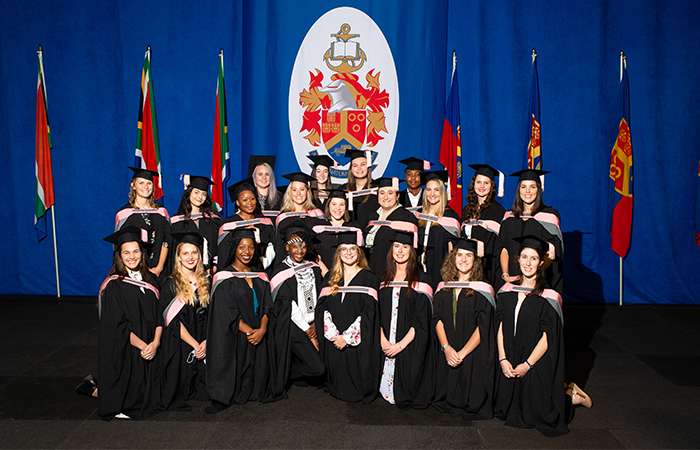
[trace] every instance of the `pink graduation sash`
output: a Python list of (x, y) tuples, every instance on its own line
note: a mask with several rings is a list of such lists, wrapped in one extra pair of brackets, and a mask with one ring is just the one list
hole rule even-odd
[(98, 298), (98, 316), (101, 317), (102, 301), (101, 297), (103, 291), (109, 282), (114, 280), (118, 280), (126, 283), (134, 285), (140, 288), (147, 289), (151, 291), (155, 294), (156, 298), (159, 298), (159, 291), (151, 284), (147, 282), (143, 281), (135, 280), (129, 277), (125, 277), (121, 275), (113, 275), (107, 278), (102, 284), (99, 291)]
[(416, 248), (418, 247), (418, 228), (415, 224), (408, 222), (393, 220), (395, 221), (387, 220), (373, 220), (369, 222), (368, 227), (378, 226), (379, 227), (387, 226), (395, 230), (408, 231), (414, 233), (413, 237), (414, 237), (413, 247)]
[(126, 208), (117, 212), (115, 219), (115, 231), (119, 230), (130, 216), (134, 214), (160, 214), (169, 221), (170, 219), (167, 210), (163, 207), (161, 207), (156, 209), (154, 208), (134, 209), (136, 208)]
[(346, 195), (348, 199), (348, 210), (353, 211), (354, 198), (372, 194), (375, 195), (377, 194), (378, 188), (373, 188), (354, 191), (348, 191)]
[[(462, 226), (465, 230), (468, 226), (472, 227), (477, 226), (484, 228), (484, 229), (497, 235), (500, 233), (501, 224), (495, 221), (491, 220), (472, 220), (468, 221), (465, 221)], [(467, 233), (465, 231), (465, 235), (471, 236), (471, 233)]]
[(225, 270), (217, 272), (214, 276), (210, 295), (210, 298), (213, 297), (215, 291), (218, 286), (224, 281), (231, 278), (259, 278), (269, 283), (269, 279), (267, 275), (263, 272), (233, 272)]
[[(195, 220), (203, 218), (212, 218), (216, 217), (216, 215), (208, 213), (207, 214), (197, 213), (195, 214), (191, 214), (189, 218), (191, 220)], [(178, 222), (186, 220), (185, 216), (186, 215), (182, 214), (181, 215), (177, 215), (173, 216), (170, 220), (171, 224), (178, 223)]]
[(438, 218), (437, 216), (433, 215), (415, 212), (414, 215), (420, 220), (424, 220), (439, 224), (442, 227), (449, 233), (456, 237), (460, 237), (460, 222), (456, 219), (449, 217), (445, 216)]
[(491, 285), (485, 282), (477, 281), (471, 281), (469, 282), (440, 282), (437, 287), (436, 293), (445, 288), (458, 289), (472, 289), (480, 293), (487, 299), (494, 309), (496, 306), (494, 289)]
[(252, 225), (254, 226), (259, 224), (273, 226), (272, 220), (268, 218), (254, 218), (254, 219), (232, 222), (228, 222), (224, 224), (219, 228), (218, 239), (218, 244), (221, 244), (222, 241), (227, 234), (239, 228), (244, 228)]
[[(336, 293), (346, 294), (351, 293), (365, 294), (370, 296), (377, 300), (378, 300), (378, 295), (376, 290), (372, 288), (368, 287), (360, 286), (347, 286), (343, 287), (339, 287)], [(318, 298), (331, 295), (331, 287), (328, 286), (322, 289)]]
[(169, 326), (174, 317), (180, 312), (185, 305), (185, 301), (181, 299), (181, 295), (177, 295), (179, 296), (174, 297), (169, 304), (165, 309), (163, 313), (163, 316), (165, 320), (165, 327)]
[[(429, 297), (432, 302), (433, 294), (433, 289), (429, 284), (421, 282), (413, 282), (412, 289)], [(393, 281), (388, 283), (383, 282), (379, 285), (380, 290), (386, 288), (408, 288), (408, 281)]]
[(356, 227), (338, 226), (317, 225), (311, 228), (316, 234), (320, 234), (326, 232), (338, 233), (343, 232), (355, 232), (357, 237), (356, 241), (356, 245), (361, 248), (364, 244), (364, 240), (363, 237), (362, 230)]
[[(562, 308), (563, 302), (561, 295), (553, 289), (544, 289), (540, 296), (547, 300), (557, 313), (563, 326), (563, 312)], [(532, 288), (505, 283), (497, 293), (514, 292), (528, 293), (532, 292)]]
[(273, 301), (275, 300), (279, 290), (283, 282), (295, 275), (299, 271), (315, 267), (320, 267), (317, 263), (311, 261), (297, 266), (288, 268), (276, 274), (270, 281), (271, 288), (272, 292), (272, 297)]
[(277, 217), (277, 216), (279, 213), (279, 211), (273, 210), (262, 210), (261, 213), (266, 217)]
[[(543, 226), (548, 233), (557, 237), (558, 238), (562, 248), (562, 253), (564, 242), (562, 233), (560, 227), (560, 220), (555, 214), (543, 212), (539, 212), (533, 216), (529, 213), (523, 213), (521, 217), (534, 219)], [(516, 216), (510, 210), (505, 213), (503, 220), (514, 217)]]
[(287, 212), (279, 214), (276, 219), (275, 226), (278, 226), (281, 221), (287, 218), (292, 217), (322, 217), (325, 219), (324, 213), (319, 209), (314, 209), (307, 212), (303, 211), (299, 212)]

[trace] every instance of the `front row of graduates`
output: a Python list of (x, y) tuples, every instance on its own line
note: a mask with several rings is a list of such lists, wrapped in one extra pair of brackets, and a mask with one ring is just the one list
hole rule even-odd
[(417, 260), (412, 232), (394, 231), (381, 280), (370, 270), (362, 248), (362, 233), (339, 233), (333, 263), (324, 280), (313, 256), (312, 229), (296, 218), (279, 231), (284, 235), (286, 256), (270, 278), (255, 266), (258, 259), (255, 233), (249, 228), (234, 229), (231, 263), (217, 272), (210, 287), (201, 259), (201, 237), (191, 233), (179, 236), (173, 272), (159, 293), (157, 282), (147, 269), (141, 230), (127, 226), (106, 239), (115, 245), (114, 265), (100, 292), (99, 399), (98, 413), (105, 419), (125, 416), (142, 419), (162, 408), (174, 410), (189, 409), (187, 399), (211, 399), (207, 414), (253, 400), (267, 402), (283, 399), (292, 383), (321, 386), (338, 400), (369, 403), (379, 395), (401, 409), (434, 407), (473, 419), (502, 418), (509, 425), (538, 429), (546, 435), (566, 434), (574, 403), (590, 406), (590, 399), (573, 384), (565, 395), (561, 300), (556, 292), (545, 288), (544, 260), (549, 244), (532, 235), (521, 238), (517, 261), (521, 277), (518, 285), (506, 283), (497, 296), (485, 281), (475, 241), (459, 239), (441, 267), (442, 280), (435, 293)]

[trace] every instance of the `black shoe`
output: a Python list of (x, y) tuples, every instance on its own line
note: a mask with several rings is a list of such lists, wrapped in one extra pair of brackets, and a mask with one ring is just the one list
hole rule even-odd
[(88, 375), (88, 376), (84, 378), (82, 382), (76, 387), (76, 393), (92, 397), (92, 395), (97, 388), (97, 380), (92, 377), (92, 375)]
[(211, 405), (205, 408), (205, 413), (208, 414), (215, 414), (220, 412), (226, 409), (231, 406), (216, 401), (212, 401)]

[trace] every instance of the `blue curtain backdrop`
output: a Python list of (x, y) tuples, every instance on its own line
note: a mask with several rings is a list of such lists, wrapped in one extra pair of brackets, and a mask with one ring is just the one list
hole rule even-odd
[[(6, 225), (0, 294), (54, 295), (53, 251), (50, 237), (38, 244), (33, 226), (37, 47), (43, 45), (53, 152), (60, 271), (63, 295), (95, 295), (111, 264), (111, 246), (100, 239), (112, 232), (115, 211), (126, 202), (135, 142), (141, 70), (146, 46), (151, 45), (166, 206), (174, 214), (182, 192), (181, 173), (210, 174), (218, 53), (224, 47), (230, 142), (233, 181), (244, 174), (250, 153), (277, 154), (277, 175), (298, 169), (290, 140), (287, 107), (290, 76), (297, 52), (309, 28), (328, 10), (349, 5), (369, 15), (384, 33), (395, 60), (401, 98), (398, 131), (388, 173), (402, 174), (398, 159), (412, 155), (437, 161), (453, 49), (458, 53), (463, 163), (489, 163), (507, 174), (520, 169), (527, 142), (527, 112), (530, 83), (530, 50), (537, 48), (541, 103), (543, 168), (553, 171), (546, 179), (544, 201), (560, 211), (565, 241), (565, 287), (567, 299), (617, 302), (618, 258), (609, 248), (612, 182), (607, 175), (618, 123), (615, 113), (619, 76), (619, 49), (628, 55), (635, 179), (635, 206), (631, 249), (625, 263), (625, 300), (629, 303), (699, 304), (700, 250), (694, 243), (693, 217), (696, 206), (700, 80), (700, 5), (693, 1), (596, 1), (583, 3), (492, 1), (270, 1), (198, 2), (186, 6), (163, 1), (140, 2), (108, 0), (87, 8), (84, 1), (40, 1), (0, 4), (0, 129), (2, 221)], [(507, 180), (503, 206), (511, 206), (516, 180)]]

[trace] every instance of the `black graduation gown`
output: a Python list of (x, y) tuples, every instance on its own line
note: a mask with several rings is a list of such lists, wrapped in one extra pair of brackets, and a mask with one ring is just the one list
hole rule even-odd
[[(181, 339), (181, 324), (185, 327), (191, 336), (200, 343), (206, 339), (207, 308), (199, 305), (195, 306), (184, 304), (175, 317), (168, 323), (164, 325), (160, 350), (162, 357), (163, 374), (161, 395), (164, 408), (168, 410), (192, 410), (186, 401), (192, 399), (207, 401), (208, 397), (206, 391), (206, 364), (192, 355), (193, 348)], [(166, 313), (168, 307), (176, 307), (170, 303), (176, 299), (176, 289), (173, 279), (168, 277), (161, 291), (160, 302), (161, 309)], [(198, 303), (199, 298), (196, 293)]]
[[(291, 319), (292, 309), (292, 302), (296, 301), (298, 296), (297, 290), (298, 284), (295, 276), (293, 275), (281, 284), (274, 301), (274, 316), (275, 316), (273, 332), (275, 338), (276, 352), (278, 364), (278, 385), (282, 386), (286, 389), (290, 388), (292, 366), (295, 362), (292, 352), (292, 344), (290, 338), (291, 327), (298, 327)], [(320, 292), (323, 281), (319, 267), (312, 267), (315, 278), (317, 299)], [(289, 268), (287, 264), (282, 263), (275, 268), (272, 277)], [(319, 340), (324, 337), (318, 328), (317, 337)], [(316, 352), (310, 340), (308, 345)]]
[[(361, 229), (365, 228), (372, 214), (376, 211), (379, 206), (378, 199), (376, 194), (368, 194), (360, 197), (354, 197), (353, 202), (353, 210), (349, 212), (351, 217), (351, 221), (357, 224)], [(339, 189), (347, 190), (347, 182), (339, 187)]]
[(506, 421), (506, 425), (522, 428), (536, 427), (545, 436), (559, 436), (567, 433), (564, 376), (564, 348), (562, 323), (558, 314), (545, 298), (533, 295), (526, 297), (520, 309), (517, 327), (517, 335), (514, 336), (515, 309), (518, 299), (517, 292), (498, 293), (495, 331), (502, 324), (505, 355), (514, 368), (527, 359), (543, 335), (546, 331), (548, 348), (545, 353), (522, 378), (506, 378), (500, 367), (497, 372), (494, 410), (496, 417)]
[[(441, 281), (441, 276), (440, 272), (445, 258), (449, 253), (449, 242), (455, 242), (458, 238), (447, 231), (437, 223), (432, 223), (429, 231), (428, 242), (428, 246), (423, 253), (425, 254), (426, 271), (433, 282), (433, 288)], [(445, 210), (444, 216), (456, 219), (459, 223), (460, 219), (454, 210), (448, 206)], [(423, 250), (423, 241), (426, 227), (419, 227), (419, 248)]]
[[(553, 244), (555, 248), (555, 259), (547, 268), (545, 272), (549, 285), (553, 289), (563, 296), (563, 244), (557, 236), (549, 233), (538, 221), (531, 218), (527, 220), (520, 218), (511, 217), (502, 221), (501, 226), (501, 231), (499, 235), (499, 255), (502, 248), (507, 248), (509, 256), (509, 274), (512, 275), (519, 273), (515, 257), (518, 253), (520, 244), (512, 238), (531, 234)], [(544, 205), (540, 212), (550, 213), (560, 217), (558, 210)]]
[[(112, 280), (105, 286), (100, 298), (101, 311), (99, 323), (98, 362), (99, 391), (98, 402), (98, 413), (101, 418), (110, 420), (119, 413), (123, 413), (133, 419), (144, 419), (160, 410), (160, 351), (156, 352), (156, 356), (151, 360), (146, 360), (141, 357), (140, 350), (130, 344), (130, 334), (133, 333), (147, 344), (153, 341), (157, 327), (162, 325), (162, 312), (159, 308), (159, 301), (155, 293), (147, 289), (141, 292), (141, 288), (120, 280)], [(148, 281), (157, 288), (156, 280), (152, 279)]]
[[(115, 231), (124, 227), (133, 225), (139, 228), (147, 230), (149, 238), (149, 246), (146, 247), (146, 258), (149, 268), (153, 268), (158, 265), (163, 244), (172, 245), (171, 236), (171, 226), (169, 218), (157, 213), (134, 213), (129, 216)], [(162, 282), (168, 274), (166, 269), (170, 267), (167, 260), (160, 278)], [(119, 211), (131, 208), (130, 204), (126, 204), (119, 209)], [(161, 204), (157, 204), (156, 208), (163, 208)], [(168, 256), (170, 259), (170, 250)]]
[[(269, 283), (259, 278), (252, 279), (258, 302), (258, 311), (254, 312), (253, 293), (245, 279), (233, 277), (222, 281), (215, 290), (208, 308), (207, 341), (207, 370), (206, 377), (207, 391), (211, 400), (224, 405), (241, 404), (251, 401), (271, 402), (282, 398), (282, 393), (276, 385), (274, 339), (268, 322), (268, 330), (258, 345), (253, 345), (249, 343), (245, 334), (239, 331), (239, 323), (241, 319), (253, 329), (259, 328), (262, 317), (266, 314), (272, 320), (272, 303)], [(222, 271), (233, 271), (232, 267), (228, 266)]]
[[(335, 254), (338, 244), (338, 234), (333, 232), (328, 231), (316, 235), (315, 239), (317, 243), (315, 246), (316, 253), (321, 257), (321, 261), (325, 264), (329, 271), (332, 270)], [(353, 227), (359, 228), (359, 226), (352, 222), (344, 222), (342, 226)]]
[[(407, 189), (399, 192), (399, 202), (402, 206), (406, 208), (413, 207), (410, 201)], [(422, 204), (424, 191), (421, 187), (421, 192), (420, 192), (417, 205), (414, 206), (418, 207), (422, 207)]]
[[(370, 267), (374, 273), (381, 277), (386, 267), (387, 260), (387, 256), (391, 250), (392, 244), (389, 240), (393, 233), (393, 229), (386, 226), (381, 226), (375, 235), (373, 246), (369, 249), (370, 253)], [(388, 217), (380, 219), (382, 220), (408, 222), (417, 225), (417, 219), (411, 212), (402, 207), (398, 207)], [(370, 217), (370, 221), (374, 220), (378, 220), (379, 214), (375, 211)], [(372, 227), (368, 224), (365, 229), (365, 241), (368, 234)]]
[[(431, 330), (432, 314), (432, 300), (427, 296), (414, 290), (408, 295), (408, 288), (401, 288), (399, 296), (396, 335), (396, 343), (403, 339), (412, 327), (415, 331), (415, 336), (412, 342), (395, 357), (393, 393), (396, 406), (401, 409), (408, 409), (412, 408), (423, 409), (428, 407), (433, 397), (435, 380), (434, 376), (435, 356)], [(386, 338), (390, 338), (393, 291), (393, 287), (387, 287), (379, 290), (379, 308), (380, 324)], [(430, 278), (421, 271), (419, 281), (430, 285)], [(386, 356), (382, 353), (382, 366), (384, 365)]]
[[(500, 265), (500, 256), (499, 235), (483, 228), (479, 226), (472, 226), (471, 237), (484, 243), (484, 256), (482, 259), (482, 264), (486, 281), (497, 291), (504, 283), (501, 277), (502, 273)], [(505, 213), (505, 208), (497, 202), (495, 200), (489, 207), (481, 211), (479, 218), (481, 220), (489, 220), (501, 223)], [(462, 214), (463, 222), (465, 219), (466, 205)], [(465, 237), (464, 227), (462, 227), (462, 235)]]
[[(492, 305), (481, 293), (474, 291), (473, 295), (466, 296), (466, 289), (462, 289), (457, 301), (456, 315), (453, 309), (453, 289), (438, 291), (434, 298), (435, 309), (433, 331), (438, 321), (442, 322), (448, 342), (455, 351), (461, 350), (471, 337), (477, 327), (479, 328), (480, 343), (463, 361), (458, 367), (449, 367), (443, 352), (438, 349), (436, 376), (436, 391), (433, 406), (441, 412), (451, 412), (462, 415), (471, 420), (493, 418), (493, 396), (495, 369), (494, 361), (496, 353), (495, 333), (493, 328), (495, 311)], [(436, 336), (436, 349), (441, 345)]]
[[(217, 245), (219, 229), (223, 222), (222, 217), (216, 214), (211, 217), (203, 217), (198, 219), (198, 224), (193, 220), (176, 220), (183, 217), (183, 215), (172, 217), (172, 233), (193, 232), (198, 232), (207, 241), (208, 263), (205, 267), (205, 270), (217, 265), (213, 263), (218, 256)], [(170, 258), (172, 262), (175, 258)], [(173, 253), (176, 251), (173, 248)]]
[[(316, 309), (316, 327), (319, 338), (319, 349), (327, 370), (327, 378), (324, 386), (325, 390), (338, 399), (348, 402), (362, 402), (366, 404), (374, 400), (377, 395), (380, 376), (381, 353), (377, 301), (368, 294), (347, 293), (342, 300), (342, 294), (338, 293), (332, 296), (324, 296), (319, 299)], [(340, 351), (323, 335), (325, 311), (329, 311), (338, 330), (342, 334), (360, 315), (361, 319), (361, 343), (356, 346), (348, 346)], [(378, 289), (378, 278), (369, 270), (360, 270), (350, 282), (349, 286), (363, 286)], [(328, 275), (323, 286), (327, 286)]]
[(266, 199), (262, 201), (260, 199), (259, 194), (256, 198), (258, 201), (261, 210), (278, 211), (281, 207), (283, 202), (284, 192), (277, 190), (277, 201), (273, 204), (268, 204)]
[[(286, 243), (284, 235), (278, 231), (283, 229), (286, 223), (290, 220), (297, 218), (304, 222), (310, 229), (317, 225), (328, 225), (328, 222), (325, 216), (316, 217), (310, 216), (291, 216), (283, 219), (277, 223), (276, 227), (277, 231), (274, 238), (275, 246), (275, 261), (272, 267), (276, 267), (287, 257), (288, 253), (286, 249)], [(309, 248), (307, 258), (315, 260), (316, 256), (313, 248)]]
[[(235, 251), (233, 248), (233, 242), (232, 233), (228, 233), (217, 246), (218, 258), (218, 263), (219, 267), (225, 267), (233, 262)], [(258, 255), (262, 257), (266, 250), (269, 243), (274, 241), (275, 233), (275, 229), (274, 225), (258, 224), (254, 227), (259, 230), (260, 240), (257, 250)], [(244, 221), (239, 214), (235, 214), (225, 219), (220, 226), (227, 223)], [(266, 217), (260, 213), (254, 213), (254, 219), (261, 218)], [(274, 217), (271, 222), (274, 223)]]

